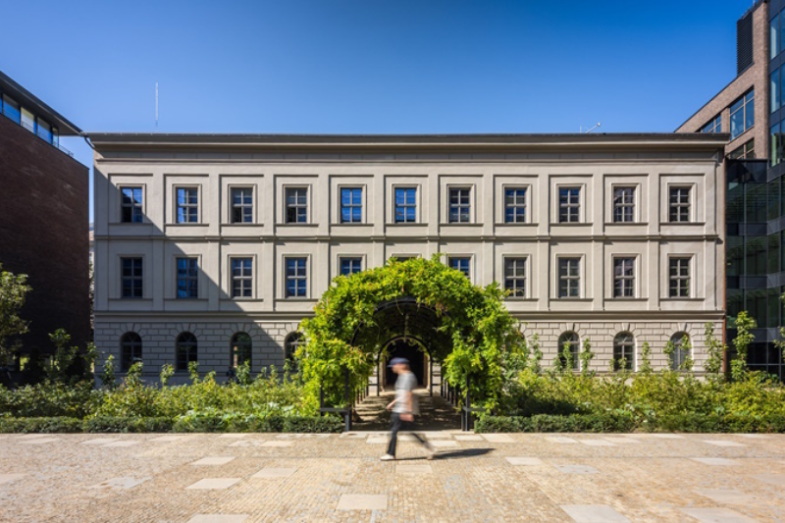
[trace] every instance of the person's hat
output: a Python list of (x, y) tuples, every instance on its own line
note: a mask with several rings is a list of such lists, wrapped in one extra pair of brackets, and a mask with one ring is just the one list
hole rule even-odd
[(399, 364), (403, 364), (408, 365), (409, 361), (405, 358), (394, 358), (392, 359), (391, 359), (388, 365), (388, 367), (392, 368), (394, 366)]

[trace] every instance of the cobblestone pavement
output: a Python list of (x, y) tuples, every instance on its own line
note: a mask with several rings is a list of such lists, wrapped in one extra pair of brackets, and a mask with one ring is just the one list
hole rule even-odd
[(624, 522), (669, 521), (702, 522), (785, 521), (785, 435), (650, 435), (540, 434), (476, 435), (457, 432), (431, 432), (425, 434), (438, 445), (441, 455), (431, 462), (424, 459), (423, 448), (411, 441), (401, 442), (398, 462), (380, 462), (387, 436), (381, 433), (354, 433), (335, 435), (243, 434), (27, 435), (0, 435), (0, 520), (12, 522), (66, 521), (108, 522), (247, 523), (259, 521), (434, 522), (461, 521)]

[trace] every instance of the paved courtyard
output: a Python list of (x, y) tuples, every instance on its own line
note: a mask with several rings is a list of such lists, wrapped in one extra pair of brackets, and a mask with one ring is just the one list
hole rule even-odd
[(0, 520), (12, 522), (54, 521), (218, 523), (269, 521), (436, 522), (459, 521), (626, 522), (663, 521), (714, 522), (785, 521), (785, 435), (632, 435), (544, 434), (481, 435), (431, 431), (427, 435), (442, 452), (436, 460), (425, 461), (422, 448), (409, 440), (401, 443), (397, 462), (379, 462), (387, 437), (379, 432), (335, 435), (241, 434), (41, 435), (0, 435)]

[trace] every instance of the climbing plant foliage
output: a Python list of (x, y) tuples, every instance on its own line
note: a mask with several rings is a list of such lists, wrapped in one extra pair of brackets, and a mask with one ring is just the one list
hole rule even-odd
[[(344, 404), (344, 367), (349, 368), (350, 388), (352, 394), (364, 387), (371, 376), (389, 337), (363, 336), (363, 332), (378, 332), (386, 326), (376, 324), (381, 319), (375, 313), (379, 304), (402, 298), (412, 298), (420, 305), (436, 312), (436, 319), (426, 327), (438, 329), (438, 342), (427, 348), (434, 360), (442, 363), (442, 374), (449, 384), (465, 394), (466, 378), (470, 374), (472, 404), (483, 403), (490, 408), (494, 407), (502, 387), (504, 373), (503, 362), (508, 360), (509, 353), (525, 352), (525, 343), (517, 321), (508, 312), (503, 302), (504, 293), (496, 283), (483, 288), (475, 286), (460, 272), (448, 267), (436, 255), (430, 259), (392, 260), (383, 266), (347, 276), (337, 276), (315, 307), (315, 315), (303, 321), (301, 327), (307, 341), (296, 353), (304, 383), (305, 405), (314, 411), (318, 409), (320, 385), (324, 383), (325, 403), (329, 406)], [(423, 339), (417, 332), (397, 334)]]

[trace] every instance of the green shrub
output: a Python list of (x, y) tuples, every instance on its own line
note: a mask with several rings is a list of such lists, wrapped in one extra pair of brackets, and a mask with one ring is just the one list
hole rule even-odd
[(137, 418), (116, 417), (95, 417), (83, 421), (83, 428), (84, 432), (102, 433), (135, 433), (158, 432), (171, 432), (174, 425), (173, 419), (160, 417)]
[(78, 433), (83, 431), (83, 423), (81, 419), (66, 417), (46, 417), (24, 418), (12, 418), (4, 417), (0, 419), (0, 433)]

